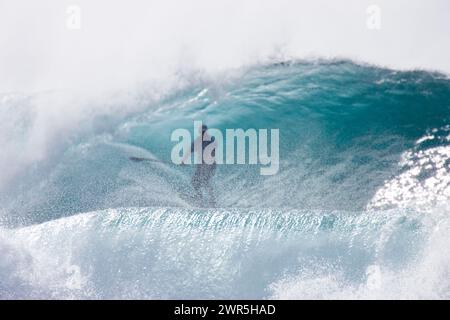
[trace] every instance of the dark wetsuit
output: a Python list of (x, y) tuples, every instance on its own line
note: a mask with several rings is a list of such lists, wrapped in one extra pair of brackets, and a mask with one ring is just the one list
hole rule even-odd
[[(210, 180), (214, 175), (216, 168), (216, 163), (210, 164), (205, 163), (203, 159), (203, 164), (196, 164), (196, 169), (194, 174), (192, 178), (192, 184), (197, 193), (197, 196), (201, 198), (201, 187), (209, 187)], [(202, 141), (202, 154), (206, 147), (214, 141), (214, 137), (211, 137), (211, 141)], [(191, 152), (194, 152), (194, 143), (192, 143)], [(214, 158), (215, 154), (215, 150), (213, 150), (212, 155)], [(214, 199), (211, 201), (214, 202)]]

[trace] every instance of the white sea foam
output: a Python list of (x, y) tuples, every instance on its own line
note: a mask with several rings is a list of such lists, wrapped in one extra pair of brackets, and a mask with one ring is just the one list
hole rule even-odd
[(273, 283), (269, 287), (270, 297), (276, 299), (450, 299), (450, 251), (448, 245), (450, 238), (450, 221), (448, 217), (448, 205), (433, 209), (431, 221), (435, 221), (429, 225), (430, 231), (429, 237), (410, 264), (400, 269), (394, 269), (383, 261), (381, 256), (373, 260), (373, 264), (367, 266), (365, 274), (358, 282), (350, 282), (345, 276), (342, 266), (322, 264), (309, 269), (299, 269), (297, 275), (285, 277)]
[(444, 208), (437, 209), (434, 216), (399, 210), (354, 214), (342, 212), (329, 213), (293, 210), (193, 209), (157, 208), (123, 208), (88, 213), (2, 233), (0, 247), (2, 254), (0, 278), (2, 298), (46, 297), (57, 298), (278, 298), (286, 299), (331, 298), (341, 299), (356, 298), (445, 299), (449, 297), (449, 220)]

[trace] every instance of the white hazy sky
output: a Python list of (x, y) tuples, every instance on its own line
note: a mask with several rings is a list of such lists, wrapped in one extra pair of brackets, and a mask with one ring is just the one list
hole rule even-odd
[[(163, 76), (179, 68), (191, 68), (212, 72), (248, 65), (278, 54), (293, 58), (316, 57), (343, 57), (390, 67), (404, 69), (419, 68), (437, 70), (450, 73), (450, 0), (316, 0), (312, 1), (288, 0), (267, 1), (263, 0), (193, 0), (185, 1), (119, 0), (115, 1), (97, 0), (0, 0), (0, 92), (13, 90), (28, 91), (58, 88), (103, 87), (120, 87), (132, 85), (149, 77)], [(366, 25), (368, 5), (378, 5), (381, 10), (381, 30), (369, 30)], [(66, 10), (69, 5), (77, 5), (81, 10), (81, 30), (71, 30), (66, 27), (68, 16)]]

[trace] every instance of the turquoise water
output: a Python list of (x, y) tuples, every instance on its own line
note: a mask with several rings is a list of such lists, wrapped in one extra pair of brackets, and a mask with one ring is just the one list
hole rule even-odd
[[(2, 188), (0, 251), (5, 258), (0, 267), (0, 297), (109, 298), (448, 298), (450, 294), (449, 232), (448, 201), (450, 194), (449, 158), (450, 112), (450, 80), (442, 74), (419, 71), (402, 72), (344, 61), (301, 61), (255, 66), (219, 79), (194, 78), (188, 84), (155, 101), (145, 101), (142, 108), (121, 114), (106, 114), (75, 130), (48, 156), (23, 170)], [(219, 166), (213, 182), (219, 208), (196, 208), (191, 199), (190, 168), (180, 168), (170, 163), (171, 133), (176, 128), (192, 129), (193, 120), (201, 120), (214, 128), (276, 128), (280, 130), (280, 170), (276, 176), (259, 176), (259, 166)], [(129, 156), (154, 157), (162, 162), (139, 164), (128, 161)], [(28, 134), (27, 121), (21, 119), (23, 134)]]

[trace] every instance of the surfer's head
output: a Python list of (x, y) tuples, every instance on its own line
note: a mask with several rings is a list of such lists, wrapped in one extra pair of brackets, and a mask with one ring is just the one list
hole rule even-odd
[(206, 124), (205, 126), (204, 123), (199, 130), (199, 134), (202, 136), (204, 136), (204, 135), (208, 128)]

